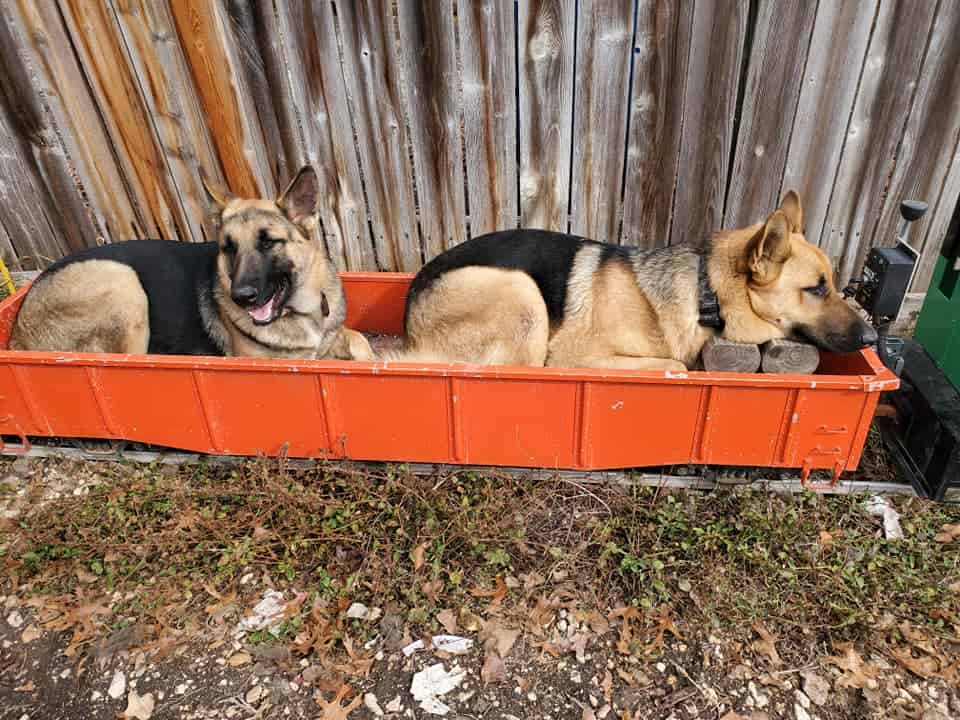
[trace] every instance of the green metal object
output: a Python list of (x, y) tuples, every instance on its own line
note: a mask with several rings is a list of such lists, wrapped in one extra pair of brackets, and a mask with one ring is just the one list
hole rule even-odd
[(960, 388), (960, 241), (947, 244), (938, 258), (934, 274), (917, 321), (914, 336), (956, 388)]

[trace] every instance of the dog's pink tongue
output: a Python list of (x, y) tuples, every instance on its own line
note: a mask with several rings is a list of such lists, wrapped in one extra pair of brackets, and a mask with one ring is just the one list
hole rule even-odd
[(248, 312), (255, 322), (264, 322), (269, 321), (271, 316), (275, 297), (273, 295), (266, 303), (258, 307), (249, 309)]

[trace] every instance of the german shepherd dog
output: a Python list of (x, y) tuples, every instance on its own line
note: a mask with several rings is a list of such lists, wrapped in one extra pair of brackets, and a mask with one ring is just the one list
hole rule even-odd
[[(715, 234), (703, 248), (672, 246), (651, 250), (623, 247), (544, 230), (510, 230), (478, 236), (433, 258), (412, 281), (405, 308), (405, 337), (399, 350), (382, 352), (383, 359), (404, 361), (678, 371), (694, 367), (706, 339), (718, 333), (735, 342), (761, 344), (776, 338), (800, 337), (828, 351), (851, 352), (876, 342), (876, 333), (836, 291), (830, 259), (802, 235), (802, 211), (799, 196), (791, 190), (764, 223)], [(704, 297), (719, 307), (713, 322), (703, 320)]]
[(319, 185), (313, 168), (304, 166), (276, 201), (237, 198), (204, 185), (217, 209), (217, 241), (188, 243), (165, 240), (135, 240), (90, 248), (60, 260), (46, 269), (28, 290), (11, 333), (9, 347), (15, 350), (248, 356), (282, 358), (326, 358), (366, 360), (375, 358), (364, 335), (344, 327), (346, 305), (339, 277), (322, 244), (309, 236), (317, 221)]

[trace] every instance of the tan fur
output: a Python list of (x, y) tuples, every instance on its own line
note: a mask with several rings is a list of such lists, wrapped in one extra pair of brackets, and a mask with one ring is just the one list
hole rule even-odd
[[(602, 245), (589, 244), (577, 251), (568, 280), (564, 315), (559, 327), (548, 327), (546, 302), (532, 279), (525, 272), (467, 265), (444, 273), (410, 304), (403, 349), (384, 351), (384, 359), (471, 363), (680, 371), (695, 365), (704, 344), (715, 332), (699, 323), (698, 286), (698, 255), (682, 247), (634, 254), (629, 261), (601, 263)], [(765, 223), (718, 234), (712, 239), (707, 271), (726, 323), (724, 336), (734, 341), (759, 344), (786, 336), (802, 325), (817, 337), (851, 336), (867, 327), (836, 290), (828, 257), (802, 236), (802, 203), (792, 190)], [(824, 278), (828, 290), (823, 298), (812, 295), (810, 290)]]
[(146, 353), (149, 340), (148, 300), (136, 273), (127, 265), (105, 260), (88, 260), (66, 266), (56, 274), (38, 279), (24, 299), (10, 337), (9, 346), (11, 350), (55, 351), (67, 348), (77, 352)]
[[(404, 355), (404, 360), (424, 362), (466, 362), (485, 365), (543, 365), (547, 355), (548, 323), (546, 307), (535, 283), (524, 273), (493, 268), (468, 267), (449, 272), (430, 289), (422, 312), (413, 317), (408, 333), (422, 339)], [(502, 308), (515, 308), (514, 312), (503, 314)], [(484, 302), (475, 302), (478, 297), (484, 298)]]

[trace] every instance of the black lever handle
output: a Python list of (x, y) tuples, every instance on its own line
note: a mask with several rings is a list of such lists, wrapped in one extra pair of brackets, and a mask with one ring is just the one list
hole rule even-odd
[(901, 215), (907, 222), (912, 222), (922, 217), (926, 212), (929, 205), (925, 202), (917, 200), (906, 200), (901, 202), (900, 209)]

